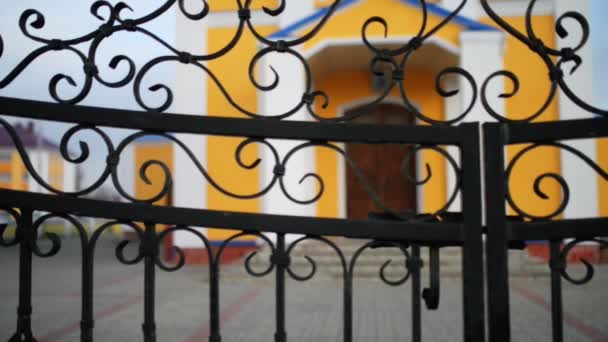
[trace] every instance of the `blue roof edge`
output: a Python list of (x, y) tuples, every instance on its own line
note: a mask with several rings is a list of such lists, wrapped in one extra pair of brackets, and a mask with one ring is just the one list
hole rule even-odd
[[(492, 26), (485, 24), (464, 16), (460, 15), (456, 15), (451, 21), (464, 27), (468, 30), (475, 31), (498, 31), (498, 29)], [(429, 13), (431, 13), (440, 17), (445, 18), (454, 13), (439, 5), (435, 4), (427, 4), (426, 6)], [(400, 0), (403, 2), (414, 6), (421, 7), (420, 0)]]
[[(316, 21), (326, 15), (329, 11), (329, 6), (320, 9), (310, 15), (305, 17), (282, 29), (270, 35), (268, 38), (272, 39), (283, 38), (289, 37), (294, 31), (296, 31), (312, 22)], [(336, 13), (341, 10), (357, 2), (357, 0), (345, 0), (336, 7)]]
[[(303, 18), (284, 28), (271, 34), (268, 38), (273, 39), (287, 38), (296, 31), (312, 22), (321, 18), (329, 12), (329, 7), (325, 7), (308, 16)], [(461, 15), (458, 15), (453, 18), (453, 22), (465, 27), (467, 30), (478, 31), (498, 31), (495, 27), (485, 24), (479, 22)], [(427, 4), (427, 11), (443, 18), (448, 16), (453, 13), (436, 4)], [(342, 10), (358, 1), (359, 0), (346, 0), (337, 6), (336, 11)], [(400, 0), (405, 4), (421, 7), (420, 0)]]

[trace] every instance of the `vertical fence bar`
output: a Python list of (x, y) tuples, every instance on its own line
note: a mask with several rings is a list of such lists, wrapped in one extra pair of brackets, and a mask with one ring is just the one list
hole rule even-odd
[(471, 342), (481, 342), (485, 340), (485, 323), (483, 255), (482, 202), (481, 198), (482, 194), (481, 181), (482, 183), (480, 145), (481, 141), (480, 134), (480, 128), (478, 123), (463, 124), (463, 138), (461, 147), (462, 169), (461, 180), (464, 224), (462, 230), (464, 244), (462, 250), (463, 299), (464, 321), (464, 341)]
[(17, 232), (20, 245), (19, 284), (19, 302), (17, 310), (18, 317), (17, 322), (17, 331), (9, 340), (9, 342), (35, 342), (36, 340), (33, 335), (31, 327), (32, 301), (32, 251), (31, 246), (35, 238), (33, 228), (33, 211), (29, 209), (22, 209), (17, 222)]
[(276, 295), (275, 302), (276, 308), (275, 312), (276, 316), (276, 323), (275, 342), (287, 342), (287, 336), (285, 328), (285, 270), (289, 263), (289, 258), (286, 254), (285, 239), (285, 234), (277, 234), (277, 241), (275, 254), (272, 261), (275, 265), (276, 269)]
[(344, 342), (352, 342), (352, 338), (353, 334), (352, 330), (353, 328), (353, 275), (354, 273), (352, 268), (345, 268), (346, 276), (345, 274), (346, 280), (344, 284)]
[(421, 328), (421, 276), (420, 276), (422, 265), (422, 261), (420, 257), (420, 246), (416, 245), (411, 246), (412, 257), (409, 269), (412, 275), (412, 309), (412, 342), (421, 342), (422, 337)]
[(220, 298), (219, 287), (219, 267), (220, 259), (218, 255), (212, 256), (214, 252), (210, 252), (210, 256), (214, 257), (210, 261), (209, 300), (210, 298), (210, 331), (209, 342), (221, 342), (220, 327), (220, 306), (219, 302)]
[(158, 247), (156, 241), (156, 233), (154, 224), (146, 223), (142, 244), (144, 251), (144, 321), (142, 328), (145, 342), (156, 342), (155, 309), (155, 267), (156, 255), (158, 251)]
[(551, 300), (552, 324), (553, 342), (564, 342), (563, 329), (563, 310), (562, 295), (561, 272), (565, 266), (563, 260), (560, 255), (561, 241), (550, 241), (550, 259), (551, 281)]
[(508, 240), (506, 220), (505, 197), (504, 144), (504, 127), (500, 124), (493, 123), (484, 125), (485, 187), (487, 233), (486, 264), (488, 278), (489, 319), (490, 341), (495, 342), (507, 342), (511, 341), (510, 328), (508, 270)]
[(84, 240), (80, 241), (83, 245), (82, 250), (83, 255), (82, 264), (82, 288), (81, 299), (82, 303), (81, 312), (81, 320), (80, 324), (81, 332), (81, 342), (92, 342), (93, 340), (94, 319), (93, 308), (93, 271), (94, 267), (93, 260), (93, 250), (94, 246), (90, 245), (89, 241)]

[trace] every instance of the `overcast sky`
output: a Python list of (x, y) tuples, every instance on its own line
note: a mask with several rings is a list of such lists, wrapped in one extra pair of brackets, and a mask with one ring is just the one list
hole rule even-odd
[(594, 104), (604, 109), (608, 109), (608, 64), (606, 61), (608, 57), (608, 20), (605, 19), (608, 12), (608, 1), (604, 0), (593, 0), (592, 5), (591, 29), (592, 33), (591, 37), (594, 50), (593, 56), (594, 62)]
[[(103, 23), (90, 13), (90, 7), (94, 0), (23, 0), (6, 2), (0, 12), (0, 34), (4, 42), (4, 53), (0, 61), (0, 79), (4, 78), (27, 54), (41, 45), (22, 35), (18, 24), (21, 13), (30, 8), (38, 10), (45, 15), (46, 25), (41, 30), (31, 29), (36, 34), (45, 38), (67, 39), (76, 37), (93, 30)], [(34, 62), (10, 85), (0, 91), (0, 96), (32, 99), (53, 102), (48, 90), (50, 79), (57, 73), (61, 73), (72, 76), (80, 88), (84, 81), (81, 61), (73, 54), (65, 52), (50, 52)], [(109, 61), (118, 54), (125, 54), (135, 61), (139, 67), (154, 57), (167, 54), (166, 49), (150, 39), (138, 33), (119, 33), (105, 40), (99, 49), (97, 61), (101, 76), (108, 81), (118, 81), (126, 75), (127, 65), (120, 65), (116, 71), (108, 67)], [(112, 89), (96, 84), (90, 94), (81, 104), (85, 105), (142, 110), (135, 101), (131, 84), (119, 89)], [(175, 12), (171, 10), (164, 15), (144, 27), (165, 39), (169, 44), (174, 45), (175, 39)], [(135, 18), (147, 14), (163, 1), (128, 1), (135, 12), (124, 11), (123, 16)], [(148, 86), (160, 80), (171, 87), (174, 82), (174, 70), (169, 64), (156, 69), (148, 78)], [(66, 125), (46, 122), (40, 125), (45, 136), (57, 142), (66, 130)], [(86, 179), (91, 180), (99, 175), (98, 171), (104, 166), (105, 158), (96, 157), (90, 160), (84, 168)], [(76, 94), (79, 88), (75, 88), (64, 82), (59, 88), (59, 95), (68, 98)], [(81, 136), (83, 140), (90, 142), (92, 151), (102, 151), (103, 145), (98, 137)], [(128, 132), (123, 130), (108, 129), (107, 131), (116, 142)], [(86, 43), (76, 47), (86, 54), (88, 47)], [(119, 2), (115, 0), (108, 0), (113, 4)], [(107, 12), (103, 10), (101, 14), (107, 16)], [(77, 148), (76, 141), (73, 147)]]

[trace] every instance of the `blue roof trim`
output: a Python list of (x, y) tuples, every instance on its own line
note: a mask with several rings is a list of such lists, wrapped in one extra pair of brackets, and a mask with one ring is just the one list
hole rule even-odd
[[(464, 27), (468, 30), (475, 31), (498, 31), (498, 29), (489, 25), (485, 24), (479, 22), (461, 15), (456, 15), (451, 21), (455, 23), (460, 25)], [(426, 6), (429, 13), (445, 18), (454, 13), (450, 11), (437, 4), (427, 4)], [(400, 0), (403, 2), (414, 6), (421, 7), (420, 0)]]
[[(329, 7), (325, 7), (308, 16), (303, 18), (288, 26), (270, 35), (268, 38), (272, 39), (276, 39), (285, 38), (291, 36), (295, 32), (307, 25), (317, 20), (319, 20), (326, 15), (329, 11)], [(343, 9), (348, 6), (354, 4), (358, 0), (345, 0), (336, 7), (336, 12)]]
[[(325, 7), (310, 15), (272, 34), (267, 38), (272, 39), (279, 39), (288, 37), (293, 35), (294, 32), (315, 21), (320, 19), (329, 12), (329, 7)], [(489, 25), (481, 23), (461, 15), (457, 15), (451, 21), (462, 26), (471, 31), (498, 31), (498, 29)], [(436, 4), (427, 4), (427, 9), (429, 13), (439, 16), (444, 18), (453, 13)], [(345, 0), (337, 6), (336, 11), (338, 11), (357, 2), (359, 0)], [(421, 7), (420, 0), (400, 0), (405, 4)]]

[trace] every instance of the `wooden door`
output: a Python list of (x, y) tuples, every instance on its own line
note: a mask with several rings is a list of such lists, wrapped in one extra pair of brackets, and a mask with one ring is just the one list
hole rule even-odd
[[(401, 170), (403, 160), (411, 149), (411, 146), (395, 144), (368, 144), (348, 143), (346, 147), (346, 152), (357, 165), (379, 197), (389, 208), (396, 212), (416, 212), (416, 186), (408, 180)], [(375, 205), (367, 191), (361, 184), (352, 168), (346, 165), (347, 187), (346, 192), (347, 196), (347, 213), (349, 218), (358, 219), (367, 219), (370, 212), (379, 212), (383, 210)], [(414, 116), (404, 108), (394, 104), (380, 104), (369, 114), (357, 119), (354, 123), (361, 124), (369, 123), (382, 124), (394, 124), (403, 125), (414, 124)], [(406, 167), (412, 176), (415, 176), (415, 158), (411, 158), (409, 163)], [(358, 111), (357, 107), (351, 111)]]

